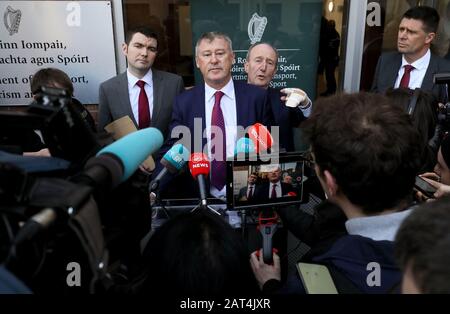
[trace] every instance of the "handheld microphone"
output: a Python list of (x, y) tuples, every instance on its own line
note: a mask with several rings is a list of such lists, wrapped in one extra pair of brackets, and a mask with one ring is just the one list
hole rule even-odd
[[(82, 173), (72, 178), (70, 181), (82, 184), (74, 190), (70, 198), (76, 200), (71, 208), (75, 208), (82, 205), (90, 195), (94, 189), (105, 191), (113, 188), (119, 184), (125, 181), (137, 170), (139, 166), (149, 155), (153, 153), (162, 146), (163, 138), (161, 133), (158, 129), (152, 128), (146, 128), (130, 134), (105, 147), (94, 157), (87, 161), (85, 168)], [(47, 208), (31, 217), (19, 231), (15, 240), (16, 244), (35, 235), (40, 230), (48, 227), (57, 219), (58, 213), (55, 209)]]
[(271, 148), (273, 144), (273, 138), (268, 129), (263, 125), (259, 123), (256, 123), (250, 127), (248, 131), (249, 137), (253, 142), (256, 149), (256, 153), (267, 152), (267, 150)]
[(278, 216), (275, 210), (271, 209), (265, 209), (260, 212), (258, 220), (258, 228), (262, 236), (263, 240), (263, 245), (262, 249), (263, 255), (263, 259), (266, 264), (273, 264), (273, 243), (272, 239), (274, 235), (278, 228)]
[(155, 179), (151, 182), (150, 187), (150, 191), (154, 191), (158, 189), (159, 181), (165, 176), (167, 172), (174, 174), (180, 171), (189, 159), (190, 153), (186, 147), (181, 144), (176, 144), (168, 151), (166, 153), (162, 158), (160, 162), (164, 167), (159, 173)]
[(255, 152), (255, 146), (253, 141), (248, 138), (244, 137), (241, 137), (237, 142), (235, 148), (235, 156), (244, 156)]
[(207, 198), (205, 178), (209, 175), (210, 167), (210, 163), (207, 156), (202, 153), (193, 153), (190, 158), (189, 165), (190, 171), (193, 177), (198, 181), (200, 193), (201, 207), (206, 208), (207, 206)]

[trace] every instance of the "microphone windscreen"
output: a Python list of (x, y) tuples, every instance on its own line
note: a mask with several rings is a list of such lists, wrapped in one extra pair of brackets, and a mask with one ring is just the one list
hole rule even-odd
[(254, 153), (255, 151), (255, 146), (253, 142), (253, 141), (248, 138), (243, 137), (237, 141), (235, 149), (235, 155), (251, 153)]
[(166, 153), (161, 160), (161, 164), (167, 168), (169, 172), (174, 173), (175, 173), (179, 172), (189, 159), (190, 153), (189, 151), (184, 145), (180, 144), (176, 144), (168, 151)]
[(189, 167), (192, 175), (195, 179), (199, 175), (205, 175), (205, 176), (209, 175), (209, 173), (210, 163), (208, 158), (205, 154), (201, 153), (193, 153), (191, 156), (189, 163)]
[(122, 180), (123, 181), (127, 180), (138, 168), (141, 163), (150, 155), (157, 151), (163, 145), (163, 135), (157, 128), (145, 128), (129, 134), (109, 145), (105, 147), (97, 153), (97, 156), (102, 154), (109, 153), (114, 155), (120, 159), (124, 167), (124, 172)]
[(258, 153), (266, 151), (270, 148), (271, 148), (273, 144), (273, 140), (272, 136), (267, 128), (263, 125), (259, 123), (256, 123), (250, 127), (248, 131), (249, 137), (254, 143), (254, 144), (256, 148), (256, 152)]

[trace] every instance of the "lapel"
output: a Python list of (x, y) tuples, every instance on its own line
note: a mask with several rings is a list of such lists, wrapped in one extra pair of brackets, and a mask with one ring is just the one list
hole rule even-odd
[(237, 81), (233, 81), (235, 92), (236, 105), (237, 121), (237, 125), (240, 126), (246, 126), (248, 121), (249, 121), (248, 115), (249, 113), (247, 101), (245, 93), (242, 90), (243, 83)]
[(431, 91), (432, 90), (434, 86), (433, 81), (433, 76), (437, 71), (437, 59), (433, 56), (435, 55), (431, 54), (430, 62), (429, 64), (422, 83), (421, 87), (422, 89)]
[(402, 63), (402, 56), (400, 53), (396, 53), (398, 54), (395, 54), (391, 64), (387, 67), (387, 77), (389, 81), (387, 82), (389, 87), (394, 87), (398, 76), (398, 73)]
[[(203, 83), (193, 90), (193, 98), (191, 104), (185, 109), (191, 112), (190, 118), (191, 116), (191, 132), (197, 130), (194, 127), (194, 118), (201, 118), (202, 123), (201, 130), (201, 134), (196, 134), (198, 133), (191, 134), (193, 143), (195, 139), (202, 138), (202, 150), (206, 143), (206, 138), (202, 136), (206, 126), (206, 121), (205, 123), (206, 118), (205, 107), (205, 87)], [(197, 147), (191, 146), (195, 149)]]
[(123, 108), (123, 113), (124, 115), (128, 115), (134, 123), (137, 128), (138, 124), (135, 119), (131, 108), (131, 102), (130, 104), (128, 85), (127, 72), (125, 71), (126, 72), (122, 73), (117, 82), (117, 84), (118, 104), (119, 108)]
[(163, 106), (163, 99), (164, 89), (163, 78), (159, 71), (155, 70), (151, 70), (153, 71), (152, 75), (153, 85), (153, 111), (151, 117), (151, 125), (154, 126), (157, 120), (161, 110)]

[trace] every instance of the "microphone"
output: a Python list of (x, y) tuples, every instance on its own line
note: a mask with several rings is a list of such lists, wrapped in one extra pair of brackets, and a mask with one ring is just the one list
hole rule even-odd
[(97, 156), (104, 154), (111, 154), (118, 158), (122, 162), (124, 169), (122, 180), (123, 181), (127, 180), (137, 169), (142, 162), (150, 155), (156, 152), (163, 145), (163, 135), (157, 128), (145, 128), (129, 134), (100, 150), (97, 154)]
[(184, 145), (180, 144), (176, 144), (168, 151), (166, 153), (162, 158), (160, 162), (164, 167), (159, 173), (155, 179), (151, 182), (150, 187), (150, 192), (157, 190), (159, 185), (159, 181), (165, 176), (167, 172), (174, 174), (180, 171), (189, 159), (190, 153), (188, 149)]
[(248, 138), (244, 137), (242, 137), (237, 141), (235, 149), (235, 156), (244, 156), (255, 152), (255, 146), (253, 141)]
[[(94, 188), (103, 192), (113, 188), (125, 181), (137, 170), (139, 166), (149, 155), (153, 153), (161, 147), (163, 142), (163, 137), (160, 131), (154, 128), (146, 128), (130, 134), (105, 147), (98, 152), (97, 156), (88, 160), (82, 173), (72, 178), (71, 182), (83, 184), (74, 189), (70, 196), (74, 201), (70, 209), (73, 215), (73, 208), (80, 207), (91, 194)], [(50, 208), (46, 208), (30, 218), (19, 231), (15, 239), (16, 245), (26, 239), (29, 239), (42, 229), (49, 227), (57, 218), (58, 214), (57, 210)]]
[(278, 228), (278, 216), (275, 210), (271, 209), (263, 209), (260, 213), (258, 219), (258, 228), (262, 236), (263, 240), (263, 245), (262, 250), (264, 263), (269, 264), (273, 264), (273, 248), (273, 243), (272, 239), (274, 234)]
[(257, 123), (249, 127), (248, 131), (249, 137), (253, 142), (256, 149), (256, 153), (258, 154), (262, 152), (267, 152), (272, 146), (274, 141), (272, 136), (267, 128), (263, 125), (259, 123)]
[(201, 153), (193, 153), (190, 158), (189, 165), (190, 171), (193, 177), (198, 181), (200, 193), (201, 207), (206, 208), (207, 206), (207, 198), (205, 178), (209, 175), (210, 165), (208, 158), (205, 154)]

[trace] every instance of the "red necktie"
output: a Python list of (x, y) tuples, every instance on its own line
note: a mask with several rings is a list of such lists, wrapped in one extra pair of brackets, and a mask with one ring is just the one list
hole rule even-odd
[(136, 84), (141, 88), (138, 101), (138, 115), (139, 119), (138, 126), (139, 124), (139, 129), (143, 129), (149, 127), (150, 125), (150, 119), (149, 104), (146, 92), (145, 91), (144, 87), (146, 83), (143, 81), (139, 80)]
[(276, 198), (277, 198), (276, 188), (277, 184), (273, 184), (272, 187), (271, 195), (271, 199)]
[(247, 200), (248, 198), (248, 200), (252, 198), (253, 196), (253, 186), (250, 186), (249, 189)]
[[(211, 148), (212, 159), (211, 164), (212, 171), (211, 172), (211, 184), (215, 187), (220, 191), (222, 190), (226, 183), (226, 139), (225, 124), (222, 110), (220, 106), (220, 102), (222, 97), (224, 93), (218, 90), (215, 94), (215, 101), (212, 113), (211, 122), (211, 127), (215, 126), (217, 128), (221, 130), (223, 138), (222, 139), (222, 144), (215, 141), (213, 146)], [(216, 154), (216, 146), (218, 146), (217, 148), (222, 150), (222, 155)], [(211, 134), (211, 143), (213, 139)]]
[(409, 88), (410, 76), (411, 71), (416, 68), (408, 64), (404, 66), (404, 73), (400, 82), (400, 86), (398, 87), (405, 88)]

